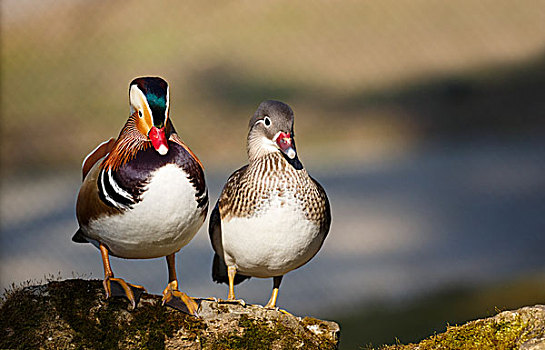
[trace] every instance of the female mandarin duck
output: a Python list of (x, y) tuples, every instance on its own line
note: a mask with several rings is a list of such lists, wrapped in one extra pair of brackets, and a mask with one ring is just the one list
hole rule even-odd
[(175, 267), (175, 254), (192, 239), (205, 220), (208, 207), (208, 198), (202, 164), (178, 136), (169, 117), (169, 90), (167, 82), (158, 77), (142, 77), (132, 81), (129, 88), (131, 115), (116, 140), (112, 139), (103, 143), (87, 156), (83, 164), (83, 182), (77, 200), (76, 210), (79, 229), (73, 237), (74, 242), (90, 242), (99, 248), (102, 256), (105, 277), (103, 282), (107, 298), (111, 296), (126, 296), (134, 309), (144, 288), (114, 277), (109, 261), (109, 255), (130, 259), (140, 259), (166, 257), (169, 275), (168, 285), (163, 292), (163, 303), (194, 315), (199, 307), (192, 298), (179, 291)]
[(235, 171), (229, 178), (211, 215), (209, 226), (210, 239), (215, 253), (212, 271), (213, 280), (219, 283), (223, 282), (229, 284), (228, 300), (235, 300), (234, 285), (252, 276), (262, 278), (273, 277), (273, 292), (266, 307), (271, 308), (275, 307), (281, 281), (284, 274), (305, 264), (319, 251), (329, 230), (331, 219), (330, 208), (327, 196), (321, 185), (308, 174), (298, 158), (293, 137), (293, 125), (294, 117), (292, 109), (284, 103), (275, 101), (263, 101), (250, 121), (247, 148), (250, 163)]

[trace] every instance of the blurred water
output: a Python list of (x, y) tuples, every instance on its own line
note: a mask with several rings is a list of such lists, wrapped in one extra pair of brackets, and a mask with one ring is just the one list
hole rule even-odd
[[(406, 153), (398, 158), (322, 171), (309, 170), (324, 186), (331, 200), (333, 219), (332, 229), (320, 253), (307, 265), (284, 277), (278, 304), (296, 314), (322, 316), (338, 316), (357, 302), (404, 300), (456, 284), (476, 284), (503, 279), (545, 268), (545, 143), (541, 138), (528, 141), (483, 141), (466, 144), (452, 143), (433, 144)], [(77, 228), (74, 211), (75, 198), (80, 182), (80, 174), (74, 172), (4, 180), (1, 195), (0, 282), (1, 288), (30, 279), (42, 279), (46, 274), (102, 278), (102, 266), (99, 252), (91, 245), (73, 243), (70, 238)], [(182, 289), (194, 296), (226, 297), (226, 286), (213, 283), (210, 276), (212, 252), (204, 226), (194, 240), (177, 255), (177, 265)], [(114, 272), (129, 281), (146, 286), (150, 292), (160, 293), (166, 284), (167, 275), (165, 259), (127, 260), (112, 258)], [(237, 296), (251, 303), (264, 303), (268, 300), (272, 281), (253, 278), (237, 287)], [(207, 175), (210, 194), (214, 204), (223, 182), (233, 169)]]

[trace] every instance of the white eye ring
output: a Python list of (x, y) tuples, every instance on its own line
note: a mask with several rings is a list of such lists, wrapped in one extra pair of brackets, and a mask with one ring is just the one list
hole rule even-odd
[(272, 124), (272, 123), (269, 117), (267, 116), (265, 116), (263, 120), (265, 126), (268, 127)]

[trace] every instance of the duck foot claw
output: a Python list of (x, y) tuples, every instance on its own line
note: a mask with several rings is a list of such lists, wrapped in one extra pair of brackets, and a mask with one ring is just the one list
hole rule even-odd
[(108, 278), (104, 280), (104, 285), (106, 292), (106, 299), (113, 297), (123, 297), (129, 300), (132, 310), (135, 309), (142, 295), (147, 290), (143, 287), (138, 285), (134, 285), (126, 282), (122, 279), (118, 278)]
[(219, 303), (232, 304), (238, 304), (244, 307), (247, 305), (243, 299), (217, 299), (218, 304)]
[(279, 308), (275, 308), (278, 309), (276, 310), (283, 313), (289, 316), (294, 316), (294, 315), (287, 311)]
[(268, 304), (261, 307), (265, 309), (274, 310), (283, 313), (290, 316), (295, 316), (293, 315), (287, 311), (276, 306), (268, 305)]
[(163, 305), (168, 306), (184, 313), (198, 317), (198, 310), (202, 301), (203, 300), (198, 299), (194, 299), (184, 293), (177, 290), (166, 290), (163, 296)]
[(204, 298), (200, 298), (200, 300), (204, 300), (211, 301), (217, 303), (221, 302), (219, 301), (221, 300), (215, 297), (206, 297)]

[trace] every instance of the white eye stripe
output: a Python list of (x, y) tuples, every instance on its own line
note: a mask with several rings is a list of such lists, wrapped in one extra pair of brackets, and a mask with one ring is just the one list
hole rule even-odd
[(169, 97), (170, 99), (169, 92), (169, 86), (167, 85), (166, 97), (166, 101), (165, 116), (165, 122), (168, 118), (169, 108)]
[(153, 119), (153, 115), (150, 108), (146, 98), (143, 92), (139, 89), (137, 85), (132, 85), (130, 91), (130, 100), (131, 104), (138, 112), (140, 117), (143, 117), (143, 110), (146, 109)]
[(272, 125), (272, 123), (271, 119), (267, 116), (264, 117), (264, 118), (257, 121), (256, 124), (259, 123), (263, 124), (264, 125), (266, 126), (264, 127), (268, 127)]

